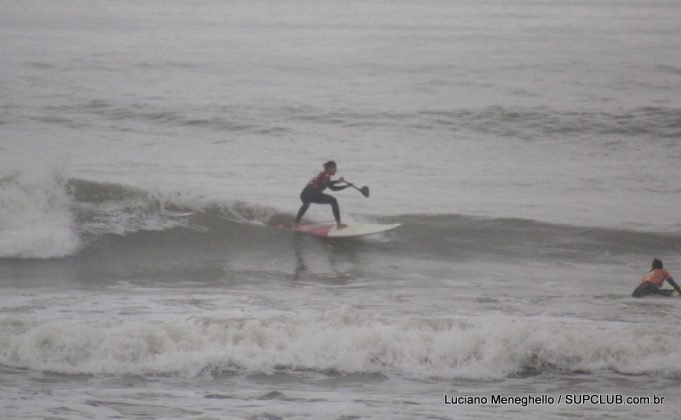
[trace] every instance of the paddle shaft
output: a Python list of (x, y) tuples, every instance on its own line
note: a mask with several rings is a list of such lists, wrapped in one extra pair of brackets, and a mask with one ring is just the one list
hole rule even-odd
[(364, 186), (360, 188), (357, 187), (352, 183), (348, 181), (345, 181), (348, 185), (359, 191), (366, 197), (370, 196), (369, 195), (369, 188), (366, 186)]
[(666, 280), (668, 281), (668, 283), (676, 290), (679, 295), (681, 295), (681, 289), (677, 283), (671, 278), (670, 278)]

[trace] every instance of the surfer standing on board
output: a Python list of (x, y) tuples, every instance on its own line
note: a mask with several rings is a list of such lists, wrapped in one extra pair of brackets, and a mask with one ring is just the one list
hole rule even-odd
[(632, 294), (633, 297), (640, 297), (650, 295), (658, 295), (669, 296), (671, 291), (661, 289), (662, 286), (665, 280), (681, 295), (681, 290), (669, 273), (663, 269), (663, 264), (661, 260), (655, 258), (652, 263), (651, 270), (642, 277), (641, 284), (636, 288)]
[(323, 164), (324, 171), (320, 172), (316, 177), (312, 178), (301, 192), (300, 197), (303, 203), (298, 212), (295, 222), (294, 228), (298, 226), (301, 220), (311, 203), (320, 204), (331, 204), (333, 213), (338, 229), (344, 228), (348, 225), (341, 224), (340, 212), (337, 200), (333, 197), (323, 192), (327, 187), (334, 191), (341, 191), (351, 185), (337, 186), (337, 184), (345, 182), (343, 176), (334, 182), (330, 178), (337, 173), (337, 167), (335, 161), (329, 161)]

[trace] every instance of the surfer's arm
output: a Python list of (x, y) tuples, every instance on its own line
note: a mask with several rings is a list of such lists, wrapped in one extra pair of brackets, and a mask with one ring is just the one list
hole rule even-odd
[(341, 178), (340, 180), (334, 181), (329, 180), (327, 184), (327, 185), (331, 190), (335, 191), (339, 191), (347, 188), (351, 185), (347, 185), (339, 186), (337, 184), (346, 182)]
[(671, 276), (667, 278), (667, 282), (676, 290), (679, 295), (681, 295), (681, 289), (678, 284), (674, 281), (674, 280)]

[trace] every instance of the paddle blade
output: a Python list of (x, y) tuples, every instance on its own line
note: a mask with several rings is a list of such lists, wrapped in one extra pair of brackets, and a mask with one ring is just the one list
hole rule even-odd
[(368, 198), (369, 196), (369, 187), (367, 186), (364, 186), (358, 190), (364, 195), (364, 196)]

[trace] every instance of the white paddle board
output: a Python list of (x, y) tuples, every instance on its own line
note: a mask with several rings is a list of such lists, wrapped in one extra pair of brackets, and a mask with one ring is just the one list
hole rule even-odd
[(346, 227), (339, 230), (334, 222), (330, 224), (307, 224), (299, 225), (293, 228), (292, 231), (319, 237), (338, 238), (365, 236), (385, 232), (401, 226), (401, 224), (350, 224)]

